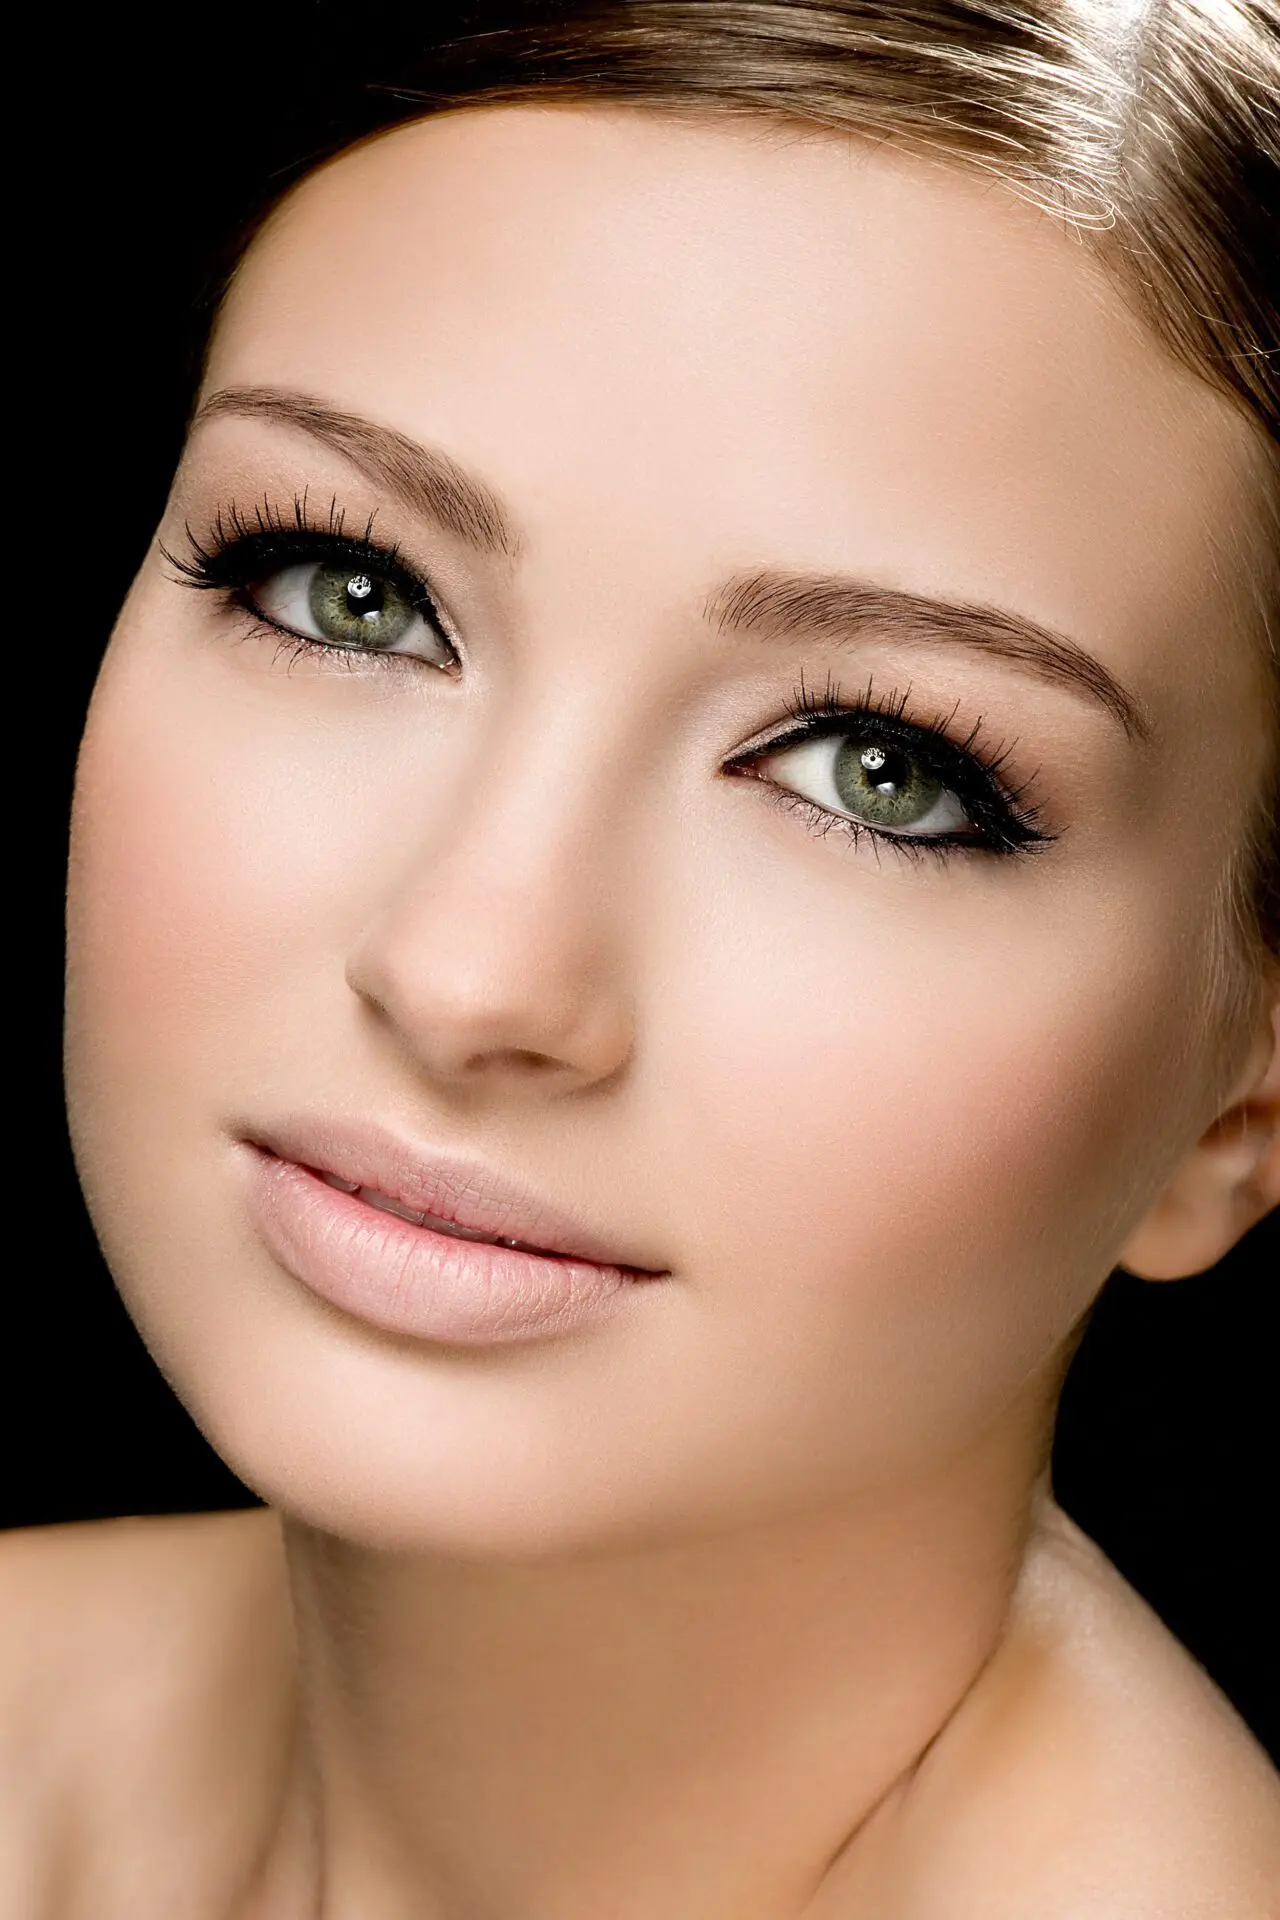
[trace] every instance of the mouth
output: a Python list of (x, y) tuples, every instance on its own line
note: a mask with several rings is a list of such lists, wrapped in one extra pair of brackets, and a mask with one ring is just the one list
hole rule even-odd
[(599, 1232), (488, 1166), (416, 1147), (379, 1128), (301, 1120), (278, 1129), (240, 1133), (250, 1217), (273, 1260), (313, 1294), (372, 1326), (447, 1345), (475, 1346), (565, 1335), (612, 1316), (671, 1271)]
[[(321, 1168), (309, 1167), (305, 1169), (336, 1191), (351, 1195), (365, 1205), (450, 1238), (499, 1247), (544, 1259), (570, 1260), (583, 1258), (564, 1249), (533, 1244), (515, 1237), (501, 1235), (462, 1225), (455, 1220), (416, 1209), (373, 1187), (358, 1184)], [(595, 1262), (617, 1270), (647, 1277), (659, 1277), (653, 1270), (629, 1266), (621, 1261)]]

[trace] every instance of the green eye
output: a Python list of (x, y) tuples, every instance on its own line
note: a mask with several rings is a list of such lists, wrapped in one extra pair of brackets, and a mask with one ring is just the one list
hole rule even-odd
[(824, 733), (765, 757), (758, 763), (771, 781), (830, 813), (862, 825), (886, 837), (915, 838), (962, 836), (973, 830), (973, 822), (963, 802), (918, 753), (865, 725), (845, 732)]
[(946, 792), (943, 782), (921, 765), (919, 759), (896, 745), (867, 736), (842, 738), (838, 743), (831, 771), (833, 783), (843, 808), (854, 817), (885, 830), (902, 832), (917, 827), (933, 813)]
[(418, 617), (415, 609), (392, 584), (346, 566), (316, 566), (313, 572), (307, 596), (308, 609), (321, 637), (334, 646), (393, 648)]
[(393, 579), (352, 561), (311, 561), (288, 565), (254, 584), (251, 597), (261, 612), (278, 625), (320, 645), (340, 651), (406, 655), (449, 669), (455, 658), (451, 644), (425, 608), (415, 605)]

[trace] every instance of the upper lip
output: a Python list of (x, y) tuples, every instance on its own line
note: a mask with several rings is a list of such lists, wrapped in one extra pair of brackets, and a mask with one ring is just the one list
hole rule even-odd
[(282, 1159), (379, 1193), (403, 1208), (497, 1240), (516, 1240), (528, 1249), (649, 1275), (667, 1271), (635, 1258), (632, 1252), (604, 1239), (571, 1214), (547, 1202), (522, 1185), (478, 1161), (465, 1159), (449, 1151), (415, 1145), (378, 1124), (297, 1118), (275, 1126), (246, 1128), (241, 1135), (248, 1143)]

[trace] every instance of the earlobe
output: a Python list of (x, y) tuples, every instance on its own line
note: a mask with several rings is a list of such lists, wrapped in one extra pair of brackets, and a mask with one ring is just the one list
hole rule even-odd
[(1138, 1277), (1153, 1280), (1177, 1279), (1198, 1273), (1215, 1264), (1255, 1224), (1280, 1203), (1280, 991), (1272, 997), (1267, 1016), (1229, 1103), (1187, 1154), (1122, 1251), (1119, 1264)]

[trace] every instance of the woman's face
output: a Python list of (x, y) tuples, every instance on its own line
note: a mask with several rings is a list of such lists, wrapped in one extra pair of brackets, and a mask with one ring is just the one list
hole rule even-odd
[(110, 1262), (153, 1352), (218, 1448), (268, 1499), (352, 1538), (518, 1553), (675, 1535), (929, 1482), (1046, 1394), (1063, 1341), (1211, 1108), (1220, 1055), (1199, 1034), (1223, 877), (1265, 764), (1261, 664), (1243, 635), (1230, 539), (1248, 500), (1248, 434), (1225, 403), (1165, 359), (1074, 237), (973, 173), (836, 138), (625, 113), (524, 109), (444, 116), (376, 141), (308, 180), (259, 238), (233, 288), (169, 508), (114, 635), (83, 748), (73, 858), (70, 1069), (76, 1148)]

